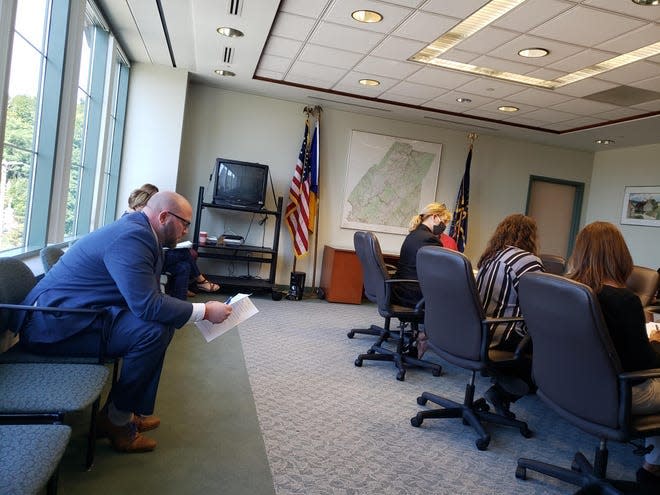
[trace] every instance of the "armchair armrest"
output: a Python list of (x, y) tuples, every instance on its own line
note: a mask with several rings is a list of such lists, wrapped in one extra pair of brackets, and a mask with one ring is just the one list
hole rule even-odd
[(660, 368), (656, 368), (654, 369), (641, 370), (630, 372), (624, 372), (619, 375), (619, 379), (623, 382), (628, 382), (636, 380), (643, 380), (653, 378), (660, 378)]
[(13, 304), (0, 303), (0, 309), (4, 309), (18, 311), (23, 311), (32, 313), (37, 312), (54, 313), (87, 314), (96, 315), (100, 317), (99, 340), (99, 351), (98, 360), (100, 364), (104, 363), (105, 354), (107, 339), (107, 331), (109, 320), (109, 314), (107, 310), (103, 308), (99, 309), (77, 308), (53, 307), (36, 306)]

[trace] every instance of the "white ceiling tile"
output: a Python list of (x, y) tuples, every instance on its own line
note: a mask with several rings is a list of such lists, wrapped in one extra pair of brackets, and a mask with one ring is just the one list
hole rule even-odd
[(572, 97), (557, 94), (549, 90), (543, 90), (534, 88), (530, 88), (509, 96), (508, 99), (514, 102), (527, 104), (542, 107), (546, 107), (558, 104), (572, 99)]
[(598, 45), (597, 48), (621, 54), (625, 53), (656, 43), (660, 38), (660, 24), (649, 24), (640, 28), (607, 41)]
[(605, 121), (603, 120), (585, 116), (574, 119), (563, 121), (561, 123), (561, 130), (567, 130), (596, 125)]
[(457, 19), (424, 12), (417, 12), (411, 16), (398, 28), (392, 33), (396, 36), (430, 43), (439, 37), (458, 23)]
[[(577, 46), (528, 35), (522, 35), (488, 52), (488, 55), (491, 56), (536, 66), (547, 66), (579, 52), (581, 48)], [(550, 52), (546, 57), (530, 58), (521, 57), (518, 52), (527, 48), (544, 48)]]
[(265, 54), (291, 58), (297, 55), (302, 45), (301, 41), (284, 38), (275, 36), (271, 36), (268, 40), (264, 52)]
[(387, 91), (379, 96), (380, 99), (382, 99), (404, 103), (410, 105), (415, 105), (420, 106), (424, 104), (428, 99), (420, 97), (410, 96), (406, 96), (393, 93)]
[(471, 64), (481, 67), (486, 67), (492, 69), (520, 74), (527, 74), (537, 69), (537, 67), (533, 65), (498, 58), (489, 56), (480, 56), (471, 62)]
[(323, 12), (326, 7), (326, 4), (331, 2), (328, 0), (283, 0), (280, 10), (283, 12), (300, 15), (312, 18), (316, 18)]
[(593, 78), (587, 79), (563, 86), (554, 90), (558, 93), (576, 97), (581, 97), (613, 88), (617, 86), (616, 84), (603, 81)]
[(493, 111), (489, 111), (482, 108), (471, 109), (464, 112), (463, 113), (467, 115), (471, 115), (490, 119), (497, 120), (503, 120), (511, 115), (506, 115), (501, 112)]
[(636, 87), (653, 91), (660, 92), (660, 77), (656, 77), (645, 80), (643, 80), (630, 83), (630, 85)]
[[(501, 118), (513, 117), (529, 113), (539, 109), (539, 106), (529, 105), (516, 103), (514, 105), (511, 101), (505, 100), (497, 100), (480, 106), (476, 109), (491, 112), (497, 115)], [(519, 109), (517, 112), (511, 112), (509, 113), (498, 110), (502, 106), (514, 106)]]
[(344, 69), (334, 67), (324, 66), (307, 62), (297, 61), (292, 66), (289, 72), (289, 74), (299, 75), (308, 77), (312, 77), (319, 80), (335, 83), (343, 77), (346, 72)]
[[(388, 33), (397, 26), (413, 12), (413, 9), (384, 3), (371, 0), (347, 0), (349, 1), (336, 2), (326, 14), (323, 20), (349, 26), (357, 29), (361, 29), (383, 33)], [(370, 10), (379, 12), (383, 17), (382, 21), (377, 23), (360, 23), (352, 18), (351, 14), (358, 9), (363, 10)]]
[(618, 109), (616, 105), (583, 99), (576, 99), (554, 105), (551, 108), (556, 110), (568, 112), (580, 115), (590, 115), (596, 113), (600, 113)]
[(553, 109), (544, 108), (537, 110), (533, 111), (526, 114), (526, 118), (537, 120), (544, 122), (550, 123), (561, 122), (574, 119), (578, 117), (574, 114), (553, 110)]
[(494, 26), (505, 28), (521, 32), (526, 32), (539, 25), (552, 19), (558, 15), (574, 6), (574, 4), (557, 0), (528, 0), (494, 22)]
[(597, 10), (580, 6), (576, 6), (532, 30), (531, 34), (588, 47), (592, 47), (602, 43), (608, 39), (638, 28), (645, 24), (641, 21), (623, 17)]
[(546, 80), (553, 80), (560, 77), (565, 75), (567, 72), (554, 70), (546, 68), (542, 68), (530, 72), (526, 74), (528, 76)]
[(636, 4), (631, 1), (611, 0), (584, 0), (583, 4), (625, 14), (630, 16), (649, 20), (660, 21), (660, 9), (655, 9), (647, 6), (643, 6)]
[(446, 91), (436, 87), (407, 82), (400, 82), (391, 88), (390, 93), (393, 94), (423, 98), (429, 100), (437, 97)]
[(503, 98), (519, 92), (523, 89), (520, 85), (504, 82), (498, 80), (485, 78), (477, 78), (462, 86), (460, 89), (469, 93), (486, 95), (491, 98)]
[(632, 106), (631, 108), (639, 109), (644, 111), (645, 112), (656, 112), (660, 111), (660, 99), (659, 99), (647, 102), (637, 105)]
[(456, 47), (462, 50), (475, 53), (482, 53), (499, 46), (519, 36), (519, 33), (514, 31), (489, 26), (474, 34), (474, 35), (460, 42)]
[[(443, 94), (435, 98), (432, 102), (428, 102), (427, 105), (431, 105), (435, 108), (440, 108), (434, 105), (449, 105), (458, 107), (460, 112), (464, 112), (470, 109), (484, 105), (495, 100), (493, 99), (478, 95), (472, 94), (458, 90), (454, 90)], [(457, 98), (467, 98), (471, 100), (470, 102), (461, 103), (457, 102)]]
[(285, 73), (288, 69), (293, 59), (270, 55), (263, 55), (260, 61), (259, 68), (262, 69), (275, 72), (280, 72)]
[(616, 109), (600, 113), (594, 115), (594, 117), (604, 120), (609, 121), (627, 118), (632, 117), (641, 113), (639, 109), (626, 108), (622, 107), (615, 108)]
[[(399, 82), (397, 80), (371, 74), (354, 71), (351, 71), (344, 76), (341, 80), (337, 82), (333, 89), (339, 91), (358, 94), (371, 97), (378, 97)], [(377, 86), (365, 86), (358, 83), (362, 79), (377, 79), (381, 84)]]
[(327, 22), (323, 22), (316, 29), (310, 39), (310, 42), (335, 48), (350, 51), (362, 53), (367, 53), (373, 49), (383, 38), (383, 34), (361, 30)]
[(278, 80), (282, 80), (284, 77), (284, 72), (280, 72), (268, 70), (263, 68), (260, 66), (257, 70), (255, 74), (256, 76), (261, 77)]
[(461, 19), (466, 17), (478, 10), (486, 4), (489, 0), (464, 0), (458, 1), (436, 0), (430, 0), (422, 5), (421, 10), (447, 16)]
[(426, 43), (392, 36), (389, 36), (381, 42), (370, 54), (384, 58), (388, 58), (396, 60), (406, 60), (426, 46)]
[(375, 74), (381, 76), (388, 76), (395, 79), (403, 79), (407, 77), (421, 69), (420, 65), (407, 62), (400, 62), (393, 60), (376, 57), (366, 56), (355, 68), (356, 71)]
[(569, 56), (562, 60), (549, 64), (549, 68), (569, 73), (591, 66), (614, 57), (618, 54), (592, 49), (587, 49), (579, 53)]
[(302, 74), (290, 73), (283, 79), (287, 82), (305, 85), (316, 88), (325, 89), (329, 89), (333, 87), (333, 83), (326, 81), (321, 80), (315, 77)]
[(453, 48), (444, 53), (442, 57), (450, 60), (465, 63), (470, 63), (474, 60), (479, 56), (478, 54), (461, 50), (455, 49), (457, 48)]
[(352, 52), (350, 52), (308, 43), (305, 47), (300, 55), (299, 60), (312, 63), (318, 63), (329, 66), (347, 69), (353, 68), (364, 55)]
[(409, 7), (418, 7), (420, 3), (420, 0), (388, 0), (388, 3)]
[(449, 89), (453, 89), (469, 82), (475, 79), (475, 77), (459, 72), (429, 66), (424, 68), (412, 75), (407, 79), (408, 81), (423, 84)]
[(270, 35), (280, 36), (292, 39), (305, 41), (316, 23), (315, 19), (286, 13), (281, 13), (277, 16)]
[(633, 82), (647, 80), (654, 77), (660, 76), (660, 65), (644, 61), (639, 61), (598, 75), (598, 79), (599, 79), (620, 84), (629, 84)]

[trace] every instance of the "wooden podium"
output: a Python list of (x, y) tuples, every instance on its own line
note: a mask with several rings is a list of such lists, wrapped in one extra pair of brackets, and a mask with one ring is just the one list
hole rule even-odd
[[(324, 290), (326, 301), (333, 302), (355, 304), (361, 304), (363, 293), (363, 276), (361, 264), (354, 250), (333, 247), (328, 245), (324, 247), (320, 287)], [(394, 264), (398, 263), (398, 255), (383, 254), (386, 263)]]

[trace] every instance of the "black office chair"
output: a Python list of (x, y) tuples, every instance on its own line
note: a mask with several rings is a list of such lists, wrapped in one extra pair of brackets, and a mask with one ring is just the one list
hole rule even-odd
[(625, 441), (660, 434), (660, 414), (634, 417), (631, 413), (631, 387), (635, 380), (660, 377), (660, 369), (635, 372), (622, 372), (621, 365), (611, 340), (596, 297), (591, 289), (583, 284), (550, 274), (540, 273), (528, 273), (521, 278), (519, 296), (521, 307), (534, 346), (533, 373), (538, 388), (537, 394), (560, 416), (584, 431), (599, 438), (593, 466), (582, 453), (576, 452), (570, 470), (527, 458), (519, 458), (516, 473), (518, 479), (526, 479), (528, 469), (601, 493), (618, 494), (635, 486), (632, 482), (607, 480), (606, 475), (608, 455), (607, 440)]
[(651, 313), (656, 312), (659, 304), (656, 298), (656, 295), (660, 289), (660, 272), (653, 269), (635, 265), (633, 270), (626, 283), (627, 287), (638, 295), (647, 315), (647, 321), (652, 321)]
[[(391, 289), (394, 284), (416, 282), (415, 281), (391, 278), (384, 262), (379, 242), (375, 235), (370, 232), (357, 231), (354, 235), (355, 249), (363, 270), (365, 293), (374, 294), (378, 307), (379, 314), (386, 319), (384, 328), (371, 326), (379, 329), (379, 337), (375, 344), (365, 353), (359, 355), (354, 362), (356, 366), (361, 367), (364, 360), (393, 361), (398, 371), (396, 377), (400, 381), (405, 380), (406, 365), (413, 365), (431, 369), (434, 376), (440, 376), (442, 367), (437, 364), (405, 354), (417, 337), (419, 326), (424, 320), (424, 312), (421, 307), (411, 308), (393, 304), (391, 300)], [(400, 323), (398, 335), (390, 329), (390, 322), (392, 318), (398, 319)], [(384, 345), (388, 341), (396, 347), (392, 350)], [(409, 324), (411, 329), (406, 329)]]
[(443, 408), (421, 411), (411, 419), (412, 426), (419, 427), (425, 418), (462, 418), (464, 423), (475, 429), (479, 436), (475, 443), (479, 450), (486, 450), (491, 438), (480, 422), (484, 421), (518, 428), (524, 437), (529, 438), (533, 434), (526, 423), (510, 416), (491, 413), (484, 399), (474, 400), (476, 372), (493, 376), (505, 374), (507, 368), (527, 364), (522, 361), (527, 358), (521, 351), (516, 353), (489, 350), (490, 337), (489, 326), (494, 323), (522, 320), (519, 318), (486, 318), (476, 286), (471, 263), (463, 254), (440, 247), (428, 246), (419, 250), (417, 256), (418, 276), (425, 302), (425, 330), (427, 334), (429, 347), (442, 358), (457, 366), (472, 371), (471, 378), (466, 388), (463, 404), (425, 391), (417, 400), (418, 405), (425, 405), (429, 400)]
[(541, 259), (545, 272), (554, 274), (559, 275), (564, 275), (566, 268), (566, 259), (562, 256), (551, 254), (539, 254), (539, 258)]

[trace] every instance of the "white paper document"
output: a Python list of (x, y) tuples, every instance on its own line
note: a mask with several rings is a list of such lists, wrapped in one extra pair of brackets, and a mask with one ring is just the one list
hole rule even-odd
[(660, 331), (660, 323), (652, 322), (647, 322), (646, 324), (646, 328), (648, 336), (650, 337), (653, 332), (657, 330), (658, 331)]
[(251, 317), (259, 311), (249, 298), (249, 294), (244, 294), (240, 293), (230, 298), (229, 304), (232, 308), (232, 313), (226, 320), (221, 323), (214, 324), (206, 319), (195, 323), (207, 342), (209, 342), (222, 335), (233, 328), (240, 323)]

